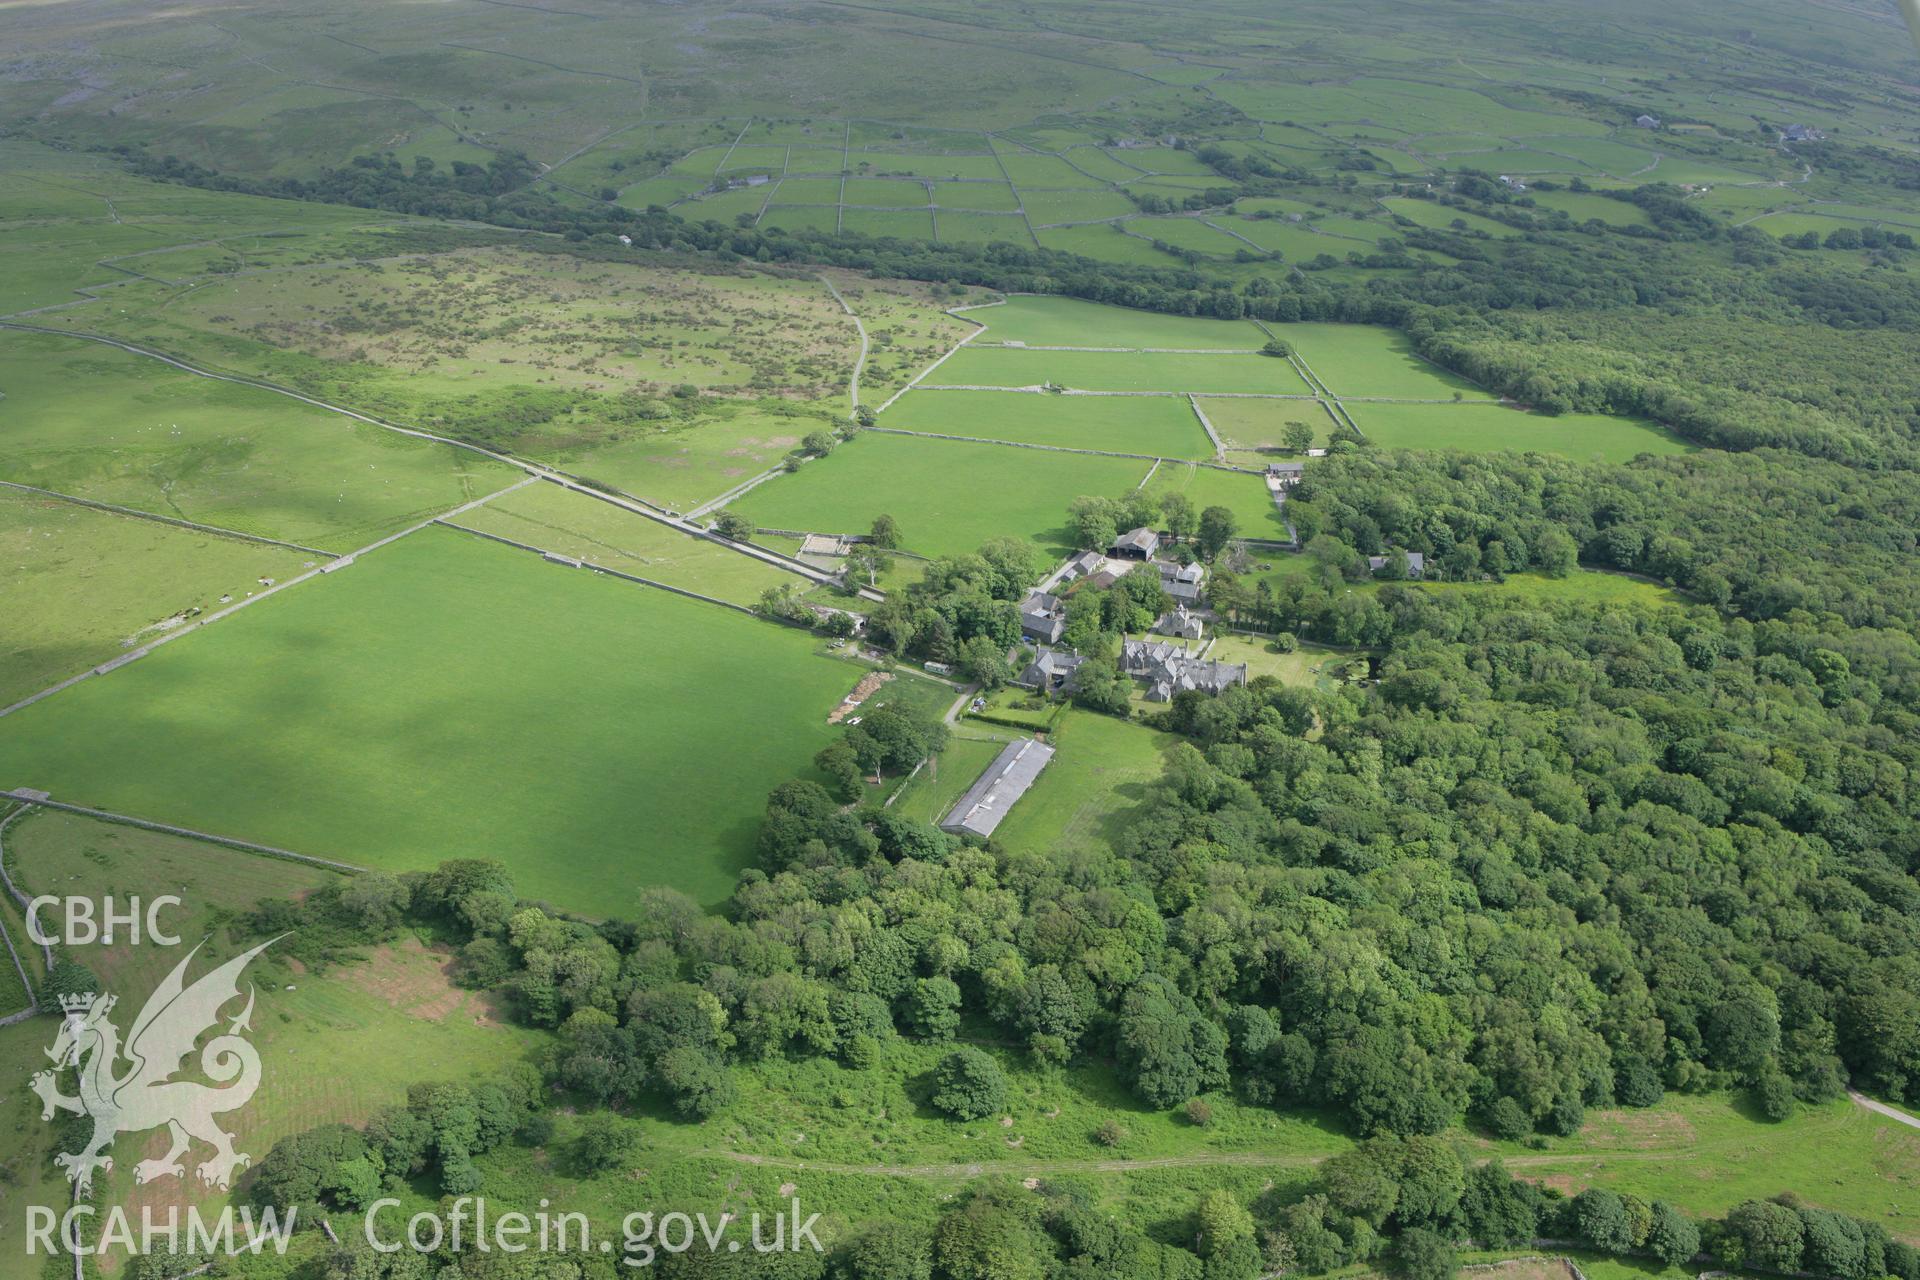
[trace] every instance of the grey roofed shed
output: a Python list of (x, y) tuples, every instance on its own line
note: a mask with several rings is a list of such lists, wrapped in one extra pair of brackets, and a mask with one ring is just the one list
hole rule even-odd
[(948, 833), (973, 835), (988, 839), (1012, 806), (1031, 786), (1055, 752), (1053, 748), (1034, 739), (1022, 739), (1008, 744), (941, 821), (940, 828)]

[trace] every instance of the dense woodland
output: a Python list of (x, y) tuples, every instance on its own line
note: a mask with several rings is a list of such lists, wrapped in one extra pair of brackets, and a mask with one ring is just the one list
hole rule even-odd
[[(1911, 784), (1920, 751), (1920, 655), (1909, 634), (1833, 625), (1802, 609), (1756, 620), (1706, 607), (1629, 611), (1560, 605), (1523, 608), (1404, 584), (1375, 592), (1377, 683), (1316, 694), (1264, 679), (1216, 698), (1181, 693), (1161, 717), (1182, 739), (1117, 847), (1096, 856), (1010, 855), (876, 809), (849, 808), (822, 783), (796, 778), (770, 797), (760, 856), (723, 918), (658, 889), (633, 920), (587, 925), (518, 901), (502, 867), (458, 862), (426, 875), (363, 877), (299, 905), (269, 901), (246, 923), (262, 935), (305, 923), (292, 945), (313, 965), (411, 922), (460, 941), (464, 981), (504, 992), (522, 1020), (556, 1030), (544, 1077), (571, 1097), (617, 1106), (658, 1096), (694, 1123), (730, 1105), (733, 1064), (803, 1054), (871, 1066), (894, 1035), (953, 1042), (934, 1101), (960, 1119), (993, 1113), (1005, 1095), (998, 1064), (959, 1037), (1016, 1043), (1042, 1069), (1090, 1058), (1116, 1062), (1143, 1102), (1169, 1108), (1229, 1087), (1252, 1103), (1330, 1108), (1373, 1141), (1326, 1167), (1306, 1201), (1196, 1204), (1192, 1239), (1150, 1242), (1073, 1201), (979, 1191), (947, 1215), (910, 1270), (875, 1236), (850, 1245), (833, 1261), (839, 1275), (1045, 1276), (1052, 1262), (1114, 1275), (1251, 1277), (1277, 1265), (1309, 1273), (1384, 1255), (1409, 1276), (1445, 1275), (1455, 1239), (1569, 1238), (1617, 1252), (1714, 1250), (1723, 1259), (1845, 1277), (1913, 1274), (1914, 1257), (1870, 1225), (1767, 1201), (1706, 1224), (1599, 1190), (1568, 1200), (1467, 1163), (1444, 1132), (1460, 1123), (1508, 1139), (1576, 1132), (1590, 1106), (1651, 1107), (1669, 1090), (1746, 1089), (1769, 1117), (1857, 1084), (1895, 1099), (1920, 1100), (1920, 836)], [(455, 1138), (436, 1138), (434, 1091), (360, 1135), (311, 1136), (276, 1150), (263, 1186), (349, 1208), (381, 1179), (433, 1166), (448, 1191), (474, 1190), (473, 1144), (539, 1139), (527, 1085), (507, 1080), (460, 1111)], [(846, 768), (898, 772), (941, 743), (942, 727), (891, 711), (847, 732)], [(943, 594), (994, 600), (1002, 549), (942, 568)], [(1378, 464), (1362, 458), (1316, 482), (1320, 508)], [(1543, 541), (1518, 513), (1500, 543)], [(994, 1240), (1023, 1241), (1013, 1270)]]

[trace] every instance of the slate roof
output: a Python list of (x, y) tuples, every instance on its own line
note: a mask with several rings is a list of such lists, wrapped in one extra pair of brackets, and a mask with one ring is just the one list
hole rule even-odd
[(1069, 692), (1073, 689), (1078, 669), (1086, 659), (1071, 651), (1042, 645), (1037, 649), (1035, 657), (1022, 672), (1016, 683), (1046, 692)]
[(940, 822), (941, 829), (954, 834), (971, 834), (984, 839), (989, 838), (1010, 809), (1031, 786), (1054, 753), (1054, 749), (1034, 739), (1024, 739), (1010, 742)]
[[(1424, 578), (1424, 553), (1416, 552), (1405, 552), (1408, 568), (1408, 575), (1410, 579)], [(1369, 571), (1377, 571), (1384, 567), (1388, 561), (1388, 555), (1368, 556)]]
[(1147, 698), (1151, 701), (1169, 701), (1178, 691), (1191, 690), (1217, 694), (1247, 681), (1246, 664), (1232, 664), (1195, 658), (1186, 646), (1163, 641), (1129, 640), (1123, 643), (1122, 666), (1128, 675), (1143, 678), (1149, 683)]
[(1064, 611), (1061, 600), (1052, 594), (1034, 591), (1023, 601), (1020, 608), (1022, 632), (1027, 638), (1048, 643), (1057, 642), (1064, 630), (1065, 624)]

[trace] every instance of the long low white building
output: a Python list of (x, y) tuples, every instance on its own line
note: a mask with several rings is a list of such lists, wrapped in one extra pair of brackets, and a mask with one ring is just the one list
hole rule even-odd
[(1008, 744), (948, 813), (939, 825), (946, 832), (988, 839), (1015, 802), (1030, 788), (1054, 753), (1053, 748), (1034, 739), (1021, 739)]

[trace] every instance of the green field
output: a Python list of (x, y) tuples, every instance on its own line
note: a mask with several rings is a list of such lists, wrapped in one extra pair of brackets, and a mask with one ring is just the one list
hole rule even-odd
[(977, 726), (952, 736), (946, 748), (925, 768), (901, 788), (889, 808), (900, 817), (931, 824), (938, 823), (1015, 735), (1010, 729), (1001, 736), (988, 736), (994, 726)]
[(1433, 405), (1352, 403), (1346, 407), (1370, 442), (1379, 447), (1432, 449), (1540, 451), (1582, 460), (1597, 457), (1609, 462), (1625, 462), (1642, 453), (1686, 452), (1690, 446), (1662, 427), (1633, 419), (1596, 414), (1543, 415), (1505, 406), (1468, 404)]
[(1559, 191), (1535, 194), (1536, 203), (1543, 208), (1565, 212), (1577, 223), (1595, 219), (1614, 225), (1651, 225), (1644, 211), (1630, 202), (1592, 193)]
[(579, 492), (549, 483), (514, 490), (458, 517), (456, 524), (556, 553), (742, 605), (753, 606), (767, 588), (788, 585), (808, 587), (812, 582), (721, 544), (687, 534)]
[(223, 598), (240, 599), (263, 588), (260, 580), (292, 578), (320, 560), (306, 553), (194, 531), (0, 488), (0, 565), (6, 566), (5, 607), (0, 609), (0, 705), (5, 705), (121, 654), (131, 642), (155, 639), (194, 611), (214, 611)]
[(342, 553), (511, 482), (515, 472), (469, 451), (406, 437), (261, 390), (205, 378), (96, 343), (45, 335), (0, 334), (0, 433), (9, 441), (0, 468), (2, 479)]
[(1050, 383), (1076, 390), (1143, 392), (1240, 393), (1309, 396), (1312, 392), (1287, 360), (1263, 355), (1154, 352), (1119, 353), (1045, 350), (975, 344), (959, 350), (928, 377), (928, 385), (1035, 386)]
[(1087, 225), (1038, 228), (1035, 235), (1042, 247), (1127, 265), (1170, 266), (1176, 261), (1145, 240), (1122, 231), (1117, 224), (1101, 222)]
[(685, 512), (778, 464), (810, 432), (829, 426), (831, 419), (785, 406), (746, 406), (730, 412), (714, 411), (689, 423), (667, 422), (657, 431), (641, 431), (589, 451), (559, 453), (556, 459), (576, 473), (611, 484), (674, 511)]
[(1366, 249), (1365, 243), (1346, 237), (1322, 233), (1305, 224), (1281, 219), (1223, 218), (1217, 220), (1221, 226), (1231, 228), (1233, 232), (1269, 252), (1278, 253), (1286, 260), (1295, 263), (1310, 262), (1325, 254), (1343, 260), (1348, 253)]
[(567, 568), (456, 531), (431, 529), (0, 722), (0, 779), (69, 800), (370, 866), (405, 869), (456, 856), (496, 856), (514, 867), (524, 894), (595, 914), (615, 913), (638, 885), (670, 883), (709, 903), (726, 896), (749, 856), (763, 796), (828, 740), (825, 714), (853, 683), (854, 668), (817, 657), (806, 635), (662, 592)]
[[(1276, 652), (1268, 639), (1221, 633), (1216, 633), (1206, 654), (1209, 659), (1247, 665), (1250, 680), (1267, 674), (1295, 686), (1326, 690), (1336, 686), (1335, 669), (1354, 659), (1354, 655), (1311, 643), (1298, 644), (1292, 652)], [(1360, 666), (1364, 672), (1365, 662), (1361, 654)]]
[(1018, 295), (999, 306), (971, 311), (969, 317), (988, 326), (986, 340), (994, 342), (1022, 342), (1030, 346), (1068, 346), (1257, 351), (1267, 340), (1257, 325), (1248, 322), (1177, 316), (1128, 309), (1054, 296)]
[(1135, 212), (1136, 205), (1119, 192), (1096, 190), (1048, 190), (1036, 191), (1022, 189), (1022, 203), (1028, 218), (1037, 227), (1053, 224), (1087, 223), (1120, 217)]
[(1381, 200), (1382, 207), (1423, 227), (1439, 229), (1478, 231), (1497, 237), (1514, 236), (1520, 233), (1513, 228), (1466, 210), (1461, 210), (1430, 200), (1406, 198)]
[(1510, 574), (1500, 583), (1431, 581), (1423, 582), (1420, 589), (1432, 592), (1478, 594), (1489, 593), (1530, 602), (1550, 603), (1564, 601), (1594, 604), (1649, 606), (1687, 603), (1687, 598), (1682, 594), (1653, 582), (1618, 572), (1579, 570), (1558, 579), (1537, 574)]
[(1034, 239), (1025, 219), (1018, 214), (995, 214), (949, 210), (942, 208), (935, 218), (938, 240), (949, 243), (988, 244), (1004, 242), (1024, 247), (1034, 245)]
[(1230, 450), (1236, 447), (1251, 450), (1281, 448), (1285, 443), (1285, 429), (1290, 422), (1302, 422), (1314, 431), (1313, 447), (1324, 446), (1333, 423), (1326, 408), (1318, 404), (1239, 398), (1203, 398), (1198, 403)]
[(1122, 226), (1131, 234), (1170, 245), (1177, 250), (1222, 258), (1230, 258), (1239, 252), (1253, 250), (1252, 246), (1230, 234), (1197, 218), (1177, 217), (1128, 219)]
[(1214, 449), (1184, 396), (1075, 396), (1012, 392), (916, 389), (900, 399), (880, 420), (883, 427), (981, 438), (1187, 459), (1211, 458)]
[(1053, 552), (1065, 553), (1073, 542), (1065, 526), (1067, 502), (1077, 494), (1119, 494), (1135, 486), (1151, 464), (1139, 461), (869, 433), (843, 445), (833, 455), (757, 487), (729, 507), (762, 526), (830, 532), (861, 532), (880, 514), (893, 514), (901, 525), (903, 546), (925, 555), (964, 555), (995, 536), (1027, 537)]
[(1127, 811), (1143, 799), (1146, 786), (1161, 777), (1163, 754), (1178, 738), (1103, 714), (1070, 709), (1064, 714), (1050, 740), (1057, 752), (1032, 789), (1010, 810), (995, 834), (996, 843), (1015, 853), (1093, 853), (1110, 846), (1125, 824)]
[(1419, 357), (1407, 336), (1395, 330), (1363, 325), (1298, 323), (1271, 325), (1273, 332), (1292, 343), (1299, 357), (1336, 396), (1450, 399), (1456, 391), (1469, 398), (1491, 398), (1487, 391)]
[(1183, 492), (1197, 509), (1217, 505), (1226, 507), (1235, 514), (1239, 536), (1273, 540), (1286, 540), (1287, 534), (1262, 476), (1168, 462), (1160, 465), (1147, 485), (1151, 492)]

